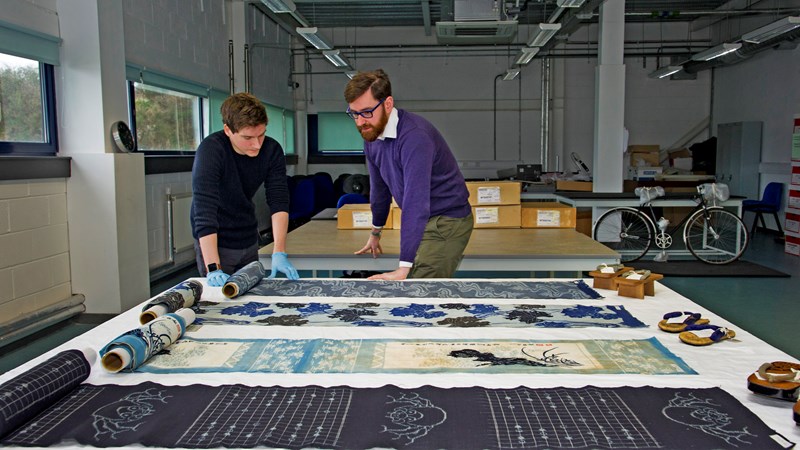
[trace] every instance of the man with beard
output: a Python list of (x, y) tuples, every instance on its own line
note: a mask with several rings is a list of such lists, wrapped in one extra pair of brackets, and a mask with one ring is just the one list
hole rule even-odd
[(347, 84), (343, 95), (348, 104), (347, 114), (355, 120), (355, 125), (364, 139), (364, 151), (370, 176), (370, 202), (373, 218), (373, 228), (366, 245), (355, 254), (371, 253), (375, 258), (383, 252), (380, 244), (381, 230), (388, 216), (392, 195), (402, 210), (400, 258), (399, 267), (394, 271), (373, 276), (369, 279), (402, 280), (408, 278), (449, 278), (454, 274), (461, 260), (473, 228), (473, 219), (464, 178), (460, 172), (455, 158), (441, 134), (430, 122), (420, 116), (407, 111), (395, 108), (388, 76), (382, 69), (358, 73)]

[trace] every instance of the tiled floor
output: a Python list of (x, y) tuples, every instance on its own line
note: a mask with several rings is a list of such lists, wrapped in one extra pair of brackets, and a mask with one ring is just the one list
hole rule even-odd
[[(733, 326), (745, 329), (796, 358), (800, 359), (800, 341), (792, 333), (800, 313), (798, 301), (800, 289), (800, 257), (784, 254), (783, 243), (772, 235), (759, 232), (754, 237), (745, 255), (745, 259), (791, 274), (790, 278), (692, 277), (688, 278), (668, 277), (663, 280), (664, 284), (730, 321)], [(21, 340), (0, 348), (0, 374), (20, 364), (45, 352), (107, 320), (108, 316), (84, 314), (48, 328)], [(197, 276), (196, 268), (191, 266), (167, 278), (151, 284), (151, 294), (155, 295), (190, 277)], [(311, 274), (301, 272), (301, 276)]]

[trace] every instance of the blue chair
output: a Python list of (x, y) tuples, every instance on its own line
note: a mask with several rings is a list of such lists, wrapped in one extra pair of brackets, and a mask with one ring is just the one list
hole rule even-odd
[(324, 172), (320, 172), (313, 175), (311, 178), (314, 184), (314, 196), (315, 200), (314, 211), (315, 214), (327, 208), (332, 208), (336, 206), (338, 197), (335, 194), (333, 182), (330, 174)]
[(767, 229), (763, 214), (772, 214), (777, 225), (779, 233), (783, 235), (783, 232), (778, 214), (780, 210), (783, 193), (783, 184), (776, 182), (769, 182), (764, 190), (761, 200), (744, 200), (742, 204), (743, 210), (743, 215), (749, 211), (755, 213), (754, 221), (751, 234), (755, 233), (759, 220), (763, 228)]
[(296, 185), (292, 189), (290, 185), (290, 208), (289, 213), (290, 229), (294, 229), (310, 220), (314, 213), (314, 181), (310, 178), (302, 178), (297, 181)]
[(355, 193), (349, 193), (341, 196), (337, 203), (337, 209), (341, 207), (346, 204), (362, 204), (369, 203), (369, 200), (363, 195)]

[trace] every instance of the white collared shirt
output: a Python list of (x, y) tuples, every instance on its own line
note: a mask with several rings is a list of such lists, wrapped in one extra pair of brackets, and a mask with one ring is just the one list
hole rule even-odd
[(389, 119), (384, 130), (381, 135), (378, 136), (378, 139), (383, 140), (387, 138), (397, 139), (397, 128), (399, 120), (399, 116), (396, 108), (392, 108)]

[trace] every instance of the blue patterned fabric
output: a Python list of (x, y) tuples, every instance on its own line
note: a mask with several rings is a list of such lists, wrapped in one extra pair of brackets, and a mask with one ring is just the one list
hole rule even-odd
[(307, 326), (407, 327), (528, 327), (551, 328), (600, 327), (608, 328), (631, 327), (647, 327), (644, 323), (637, 319), (621, 305), (596, 306), (574, 305), (545, 305), (529, 304), (507, 305), (451, 303), (441, 304), (317, 303), (263, 303), (252, 301), (221, 302), (201, 302), (193, 308), (197, 315), (196, 324), (208, 324)]
[(169, 312), (174, 312), (182, 308), (188, 308), (200, 300), (203, 290), (203, 284), (195, 280), (186, 280), (167, 290), (152, 299), (145, 304), (142, 310), (146, 311), (156, 305), (162, 305), (166, 307)]
[(595, 373), (665, 375), (697, 374), (686, 363), (660, 344), (656, 338), (644, 340), (529, 340), (486, 339), (464, 340), (432, 339), (399, 340), (395, 339), (249, 339), (196, 339), (184, 337), (170, 347), (169, 351), (154, 356), (136, 370), (140, 372), (161, 373), (245, 372), (292, 373), (496, 373), (591, 374)]
[(135, 385), (82, 385), (65, 395), (61, 402), (2, 439), (1, 444), (38, 447), (81, 444), (92, 447), (227, 448), (338, 449), (392, 448), (410, 450), (444, 449), (463, 450), (498, 449), (711, 449), (766, 450), (788, 448), (764, 422), (723, 389), (628, 387), (532, 388), (523, 386), (504, 389), (473, 387), (448, 389), (429, 386), (402, 388), (391, 385), (374, 388), (303, 386), (294, 387), (226, 385), (169, 386), (148, 382)]
[(172, 344), (184, 334), (187, 324), (185, 318), (175, 313), (169, 313), (154, 320), (139, 328), (128, 331), (114, 339), (99, 351), (101, 358), (111, 351), (119, 351), (124, 352), (129, 356), (130, 362), (120, 370), (133, 371), (151, 357)]
[(259, 261), (253, 261), (234, 273), (225, 284), (222, 289), (223, 294), (228, 298), (234, 298), (245, 293), (258, 284), (266, 275), (266, 271)]
[(247, 292), (252, 295), (291, 297), (341, 297), (372, 298), (450, 298), (493, 299), (562, 299), (577, 300), (600, 299), (601, 295), (581, 280), (569, 281), (428, 281), (414, 280), (395, 281), (346, 279), (338, 280), (322, 280), (306, 279), (300, 280), (264, 279)]

